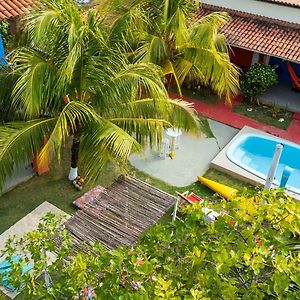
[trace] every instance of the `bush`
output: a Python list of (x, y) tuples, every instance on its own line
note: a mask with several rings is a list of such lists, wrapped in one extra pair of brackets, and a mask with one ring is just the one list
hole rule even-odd
[[(129, 248), (122, 247), (109, 252), (103, 246), (92, 243), (90, 252), (74, 254), (69, 234), (49, 215), (45, 217), (38, 230), (30, 233), (23, 239), (18, 241), (12, 239), (7, 243), (5, 254), (11, 256), (17, 253), (26, 253), (35, 266), (31, 274), (22, 279), (24, 287), (23, 294), (26, 299), (71, 299), (87, 283), (94, 287), (98, 299), (126, 299), (130, 300), (151, 299), (161, 300), (250, 299), (300, 299), (300, 256), (299, 252), (300, 216), (300, 203), (284, 195), (282, 190), (260, 192), (252, 196), (242, 195), (230, 202), (206, 203), (208, 207), (224, 212), (215, 223), (204, 223), (201, 206), (197, 205), (180, 206), (180, 219), (175, 222), (164, 225), (160, 224), (155, 225), (141, 238), (140, 242)], [(46, 260), (45, 251), (52, 251), (56, 249), (56, 258), (47, 270), (54, 280), (51, 289), (45, 289), (43, 279), (38, 277), (44, 271)], [(16, 266), (16, 271), (12, 275), (12, 279), (21, 282), (20, 266)]]
[(9, 36), (9, 24), (7, 20), (2, 20), (4, 21), (0, 21), (0, 34), (1, 34), (5, 45), (7, 44)]
[(252, 102), (252, 101), (257, 100), (257, 96), (261, 94), (266, 91), (278, 82), (278, 77), (275, 70), (271, 66), (262, 64), (254, 64), (250, 69), (242, 78), (240, 84), (242, 91), (244, 94), (246, 99)]

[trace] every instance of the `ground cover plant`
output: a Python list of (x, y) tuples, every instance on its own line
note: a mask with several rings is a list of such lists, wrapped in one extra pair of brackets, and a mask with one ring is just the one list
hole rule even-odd
[(232, 111), (253, 119), (262, 123), (269, 125), (286, 130), (287, 130), (293, 118), (293, 113), (279, 107), (275, 106), (271, 106), (264, 104), (259, 105), (255, 102), (251, 103), (246, 101), (239, 103), (235, 106), (234, 106)]
[[(203, 205), (224, 212), (214, 223), (206, 223), (203, 218), (203, 213), (199, 205), (181, 205), (178, 221), (155, 225), (142, 237), (138, 243), (130, 248), (123, 247), (109, 252), (94, 242), (88, 252), (75, 254), (72, 249), (72, 243), (63, 227), (57, 227), (58, 223), (51, 215), (45, 217), (38, 230), (30, 233), (22, 241), (10, 240), (7, 245), (6, 254), (13, 255), (17, 250), (30, 255), (34, 262), (34, 272), (23, 277), (25, 299), (71, 299), (78, 294), (86, 284), (93, 286), (98, 299), (167, 299), (172, 300), (207, 299), (298, 299), (300, 295), (300, 259), (299, 255), (300, 211), (300, 203), (286, 196), (281, 190), (258, 192), (252, 197), (242, 195), (230, 202), (223, 202), (216, 204), (207, 202)], [(42, 275), (46, 263), (45, 250), (52, 251), (59, 244), (56, 259), (53, 264), (48, 266), (47, 270), (53, 280), (53, 284), (46, 289)], [(16, 263), (12, 277), (12, 283), (17, 284), (20, 280), (19, 265)], [(25, 257), (21, 264), (27, 264)]]

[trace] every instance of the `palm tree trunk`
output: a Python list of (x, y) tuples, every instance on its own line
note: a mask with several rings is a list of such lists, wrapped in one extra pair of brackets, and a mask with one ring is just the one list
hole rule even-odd
[(80, 136), (79, 132), (76, 132), (73, 137), (73, 141), (71, 149), (71, 166), (68, 178), (70, 181), (75, 180), (78, 175), (78, 160), (79, 154), (80, 140)]

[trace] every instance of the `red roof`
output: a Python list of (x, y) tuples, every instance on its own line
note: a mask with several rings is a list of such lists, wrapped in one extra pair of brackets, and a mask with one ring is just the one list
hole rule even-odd
[(26, 12), (29, 8), (33, 6), (34, 4), (33, 5), (34, 0), (0, 0), (0, 20), (9, 19), (7, 18), (15, 17)]
[(289, 6), (296, 7), (300, 7), (300, 0), (261, 0), (259, 1), (269, 2), (273, 3), (278, 4)]
[(296, 62), (300, 62), (300, 25), (277, 20), (256, 15), (233, 10), (221, 7), (214, 6), (206, 4), (202, 4), (202, 9), (199, 10), (197, 17), (198, 19), (210, 13), (218, 11), (224, 11), (229, 13), (232, 19), (231, 21), (224, 25), (222, 29), (230, 45), (285, 59)]

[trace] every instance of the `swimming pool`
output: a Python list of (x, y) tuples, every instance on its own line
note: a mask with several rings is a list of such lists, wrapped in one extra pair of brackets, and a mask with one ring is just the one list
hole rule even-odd
[(265, 180), (266, 180), (276, 146), (279, 142), (284, 145), (283, 151), (279, 163), (278, 168), (275, 175), (275, 179), (274, 183), (278, 185), (282, 175), (283, 169), (286, 165), (294, 169), (294, 170), (287, 183), (286, 188), (291, 191), (300, 194), (300, 146), (291, 142), (279, 138), (250, 133), (246, 133), (238, 137), (228, 148), (226, 154), (229, 160), (249, 172)]

